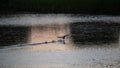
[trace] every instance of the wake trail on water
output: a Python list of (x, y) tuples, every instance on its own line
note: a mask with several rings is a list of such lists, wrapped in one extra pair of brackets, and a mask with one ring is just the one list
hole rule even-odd
[(4, 49), (15, 48), (20, 47), (33, 46), (43, 45), (48, 44), (66, 44), (64, 42), (66, 41), (62, 40), (56, 40), (54, 41), (55, 40), (48, 42), (44, 41), (46, 42), (33, 43), (20, 44), (15, 45), (5, 46), (0, 47), (0, 49)]

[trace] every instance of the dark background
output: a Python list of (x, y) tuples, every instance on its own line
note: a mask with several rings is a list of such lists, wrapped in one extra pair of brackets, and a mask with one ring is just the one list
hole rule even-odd
[(75, 13), (90, 14), (103, 14), (118, 15), (120, 14), (120, 0), (0, 0), (0, 12), (1, 14), (8, 13), (19, 13), (23, 12), (36, 13)]
[(81, 22), (71, 23), (70, 26), (71, 37), (73, 42), (75, 43), (73, 44), (90, 44), (88, 45), (93, 44), (103, 44), (118, 43), (119, 41), (120, 28), (120, 24), (111, 22), (108, 23), (104, 22), (100, 21), (102, 22), (98, 21), (100, 22)]
[(0, 46), (13, 45), (27, 43), (28, 41), (28, 37), (30, 33), (30, 28), (29, 27), (19, 26), (0, 26)]

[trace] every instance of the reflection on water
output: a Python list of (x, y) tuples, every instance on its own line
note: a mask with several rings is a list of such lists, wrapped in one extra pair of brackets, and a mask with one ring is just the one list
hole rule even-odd
[(65, 34), (69, 34), (69, 25), (67, 24), (51, 24), (51, 25), (37, 26), (35, 26), (31, 27), (31, 36), (29, 42), (34, 43), (39, 42), (50, 41), (58, 39), (57, 37), (67, 35)]
[[(12, 48), (8, 49), (0, 49), (0, 68), (49, 68), (76, 68), (98, 68), (96, 67), (103, 68), (118, 68), (120, 67), (120, 63), (119, 58), (120, 60), (120, 24), (116, 22), (116, 18), (112, 17), (113, 22), (105, 22), (106, 21), (102, 18), (106, 18), (108, 21), (110, 17), (96, 17), (92, 18), (93, 21), (88, 22), (88, 20), (91, 20), (91, 16), (89, 17), (83, 18), (84, 16), (81, 18), (72, 17), (68, 19), (68, 14), (67, 16), (63, 15), (60, 15), (60, 20), (58, 15), (52, 17), (52, 14), (50, 19), (48, 15), (47, 19), (42, 17), (42, 19), (38, 20), (41, 17), (33, 15), (32, 17), (22, 15), (22, 16), (15, 18), (8, 18), (3, 21), (3, 19), (0, 19), (0, 25), (2, 21), (3, 22), (9, 23), (8, 19), (10, 22), (11, 26), (5, 25), (1, 25), (0, 28), (0, 46), (8, 46)], [(68, 35), (65, 40), (66, 44), (58, 43), (53, 42), (52, 41), (56, 41), (60, 39), (57, 37)], [(19, 23), (20, 24), (20, 22), (26, 23), (36, 22), (40, 24), (34, 25), (17, 25), (13, 25), (17, 23), (16, 18)], [(19, 45), (23, 44), (23, 47), (21, 46), (17, 48), (13, 45), (18, 46), (19, 43)], [(95, 22), (95, 18), (96, 19), (100, 22)], [(50, 20), (52, 23), (46, 23)], [(72, 20), (70, 23), (66, 23), (70, 21), (67, 20)], [(43, 24), (45, 20), (47, 20), (45, 24)], [(40, 20), (42, 20), (42, 25), (40, 21)], [(51, 41), (53, 43), (47, 43)], [(36, 46), (37, 43), (41, 43), (39, 44)], [(99, 21), (104, 20), (104, 22)], [(33, 45), (31, 46), (26, 46), (28, 45)], [(105, 45), (106, 46), (101, 46), (101, 45)], [(20, 20), (17, 19), (21, 18), (20, 19)], [(59, 21), (59, 23), (56, 22)], [(84, 21), (87, 20), (86, 22)], [(75, 22), (78, 21), (80, 22)]]
[[(64, 44), (52, 42), (55, 41), (59, 40), (58, 36), (59, 38), (59, 36), (63, 36), (67, 34), (69, 34), (69, 25), (67, 24), (49, 24), (51, 25), (47, 25), (33, 26), (31, 28), (31, 32), (29, 40), (29, 43), (33, 43), (44, 42), (49, 42), (45, 44), (47, 45), (41, 48), (41, 46), (37, 47), (34, 47), (31, 49), (36, 48), (34, 49), (39, 49), (39, 48), (43, 50), (43, 49), (47, 50), (45, 49), (56, 49), (54, 48), (59, 49), (63, 48), (63, 50), (65, 46), (64, 45)], [(65, 42), (70, 43), (70, 39), (68, 36), (65, 40)]]

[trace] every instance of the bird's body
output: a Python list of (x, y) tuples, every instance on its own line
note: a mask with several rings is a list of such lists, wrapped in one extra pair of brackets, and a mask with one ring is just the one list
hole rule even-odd
[(57, 38), (63, 38), (64, 39), (69, 35), (65, 35), (63, 36)]
[(65, 44), (65, 38), (69, 35), (65, 35), (57, 38), (61, 38), (57, 41), (62, 43)]

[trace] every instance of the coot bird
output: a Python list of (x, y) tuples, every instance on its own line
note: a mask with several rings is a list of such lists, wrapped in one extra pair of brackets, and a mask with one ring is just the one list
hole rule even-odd
[(57, 38), (61, 38), (57, 41), (59, 42), (63, 42), (61, 43), (65, 44), (65, 38), (70, 35), (65, 35)]

